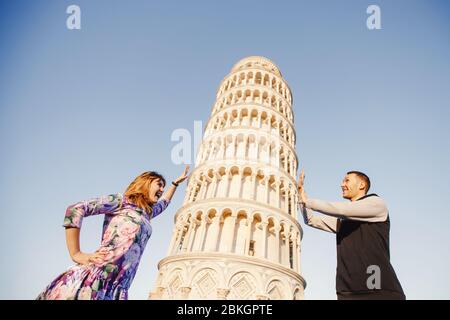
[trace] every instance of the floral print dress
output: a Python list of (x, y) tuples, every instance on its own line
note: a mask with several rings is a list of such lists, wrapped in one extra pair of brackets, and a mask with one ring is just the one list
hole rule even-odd
[(121, 193), (111, 195), (77, 203), (68, 207), (63, 226), (81, 228), (83, 217), (100, 214), (105, 214), (101, 246), (97, 251), (107, 253), (102, 263), (97, 264), (91, 263), (87, 265), (76, 265), (71, 267), (65, 272), (60, 275), (38, 296), (37, 300), (71, 299), (110, 300), (117, 299), (124, 300), (128, 299), (128, 290), (134, 278), (143, 252), (152, 231), (149, 218), (154, 218), (167, 208), (170, 201), (162, 199), (153, 205), (151, 214), (128, 201)]

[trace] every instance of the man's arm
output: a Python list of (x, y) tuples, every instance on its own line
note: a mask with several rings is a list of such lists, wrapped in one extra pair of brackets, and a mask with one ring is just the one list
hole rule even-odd
[(388, 213), (387, 207), (382, 199), (376, 196), (372, 196), (363, 200), (350, 202), (328, 202), (316, 199), (307, 199), (305, 203), (306, 207), (329, 216), (339, 218), (370, 222), (380, 222), (386, 220)]
[(300, 208), (301, 211), (304, 219), (305, 224), (306, 224), (312, 227), (325, 231), (333, 233), (336, 233), (338, 228), (338, 219), (333, 217), (327, 216), (322, 216), (314, 215), (311, 210), (307, 208), (303, 205), (301, 205)]

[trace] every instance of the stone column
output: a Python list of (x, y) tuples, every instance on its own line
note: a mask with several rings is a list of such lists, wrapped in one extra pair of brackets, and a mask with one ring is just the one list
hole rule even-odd
[(294, 154), (294, 159), (293, 163), (294, 161), (293, 167), (294, 165), (294, 176), (297, 177), (297, 171), (298, 161), (295, 156)]
[(256, 161), (260, 161), (261, 158), (260, 153), (260, 143), (258, 135), (255, 135), (255, 152), (256, 156), (255, 159)]
[(251, 217), (249, 218), (247, 218), (247, 231), (245, 244), (244, 249), (244, 253), (242, 254), (249, 255), (249, 244), (250, 246), (252, 228), (253, 218)]
[(195, 189), (197, 185), (196, 182), (196, 178), (194, 177), (192, 177), (192, 181), (188, 189), (188, 196), (187, 203), (193, 202), (194, 195), (195, 193)]
[(289, 205), (289, 189), (288, 185), (285, 185), (285, 212), (288, 213)]
[(245, 253), (245, 247), (247, 242), (246, 239), (246, 219), (242, 218), (238, 220), (236, 220), (236, 226), (235, 237), (233, 240), (235, 244), (232, 251), (233, 252), (237, 254), (244, 255)]
[(230, 233), (227, 238), (227, 252), (232, 252), (233, 250), (233, 245), (235, 232), (236, 226), (236, 221), (237, 217), (235, 216), (230, 216), (229, 219), (231, 219), (232, 223), (232, 228)]
[(280, 247), (281, 249), (280, 232), (281, 228), (279, 225), (275, 225), (274, 228), (275, 235), (276, 253), (275, 255), (276, 259), (275, 263), (279, 263), (281, 264), (282, 262), (280, 258)]
[(212, 191), (211, 198), (212, 198), (216, 197), (218, 184), (218, 177), (216, 173), (214, 173), (213, 178), (212, 184), (213, 182)]
[(216, 250), (219, 239), (220, 233), (220, 216), (216, 216), (212, 219), (212, 223), (208, 231), (209, 234), (211, 231), (211, 236), (207, 238), (212, 239), (209, 243), (204, 244), (206, 245), (206, 251), (214, 251)]
[(225, 192), (225, 196), (223, 197), (228, 197), (229, 195), (229, 189), (231, 178), (232, 177), (230, 173), (231, 172), (226, 172), (226, 174), (222, 177), (226, 179), (225, 182), (225, 187), (224, 185)]
[(292, 189), (291, 196), (291, 200), (290, 198), (291, 204), (291, 217), (292, 215), (295, 219), (297, 215), (296, 202), (296, 192), (293, 190)]
[(238, 190), (237, 194), (240, 199), (241, 195), (241, 194), (243, 186), (244, 179), (243, 176), (243, 169), (240, 169), (238, 174), (239, 178), (239, 184), (237, 188), (238, 188)]
[(173, 254), (175, 254), (179, 251), (177, 250), (181, 237), (182, 237), (183, 227), (181, 222), (177, 222), (176, 226), (177, 230), (177, 235), (176, 239), (174, 243), (173, 250)]
[(198, 227), (196, 227), (200, 225), (200, 223), (195, 217), (193, 220), (192, 226), (192, 230), (190, 233), (188, 240), (187, 251), (191, 252), (193, 249), (194, 242), (196, 231), (197, 233)]
[(252, 175), (250, 179), (251, 182), (249, 183), (251, 184), (250, 197), (251, 200), (256, 200), (256, 174), (252, 172)]
[(190, 242), (191, 235), (194, 233), (194, 224), (195, 222), (194, 217), (191, 216), (190, 219), (190, 223), (189, 223), (187, 232), (186, 232), (182, 246), (182, 252), (186, 252), (188, 250)]
[(194, 176), (191, 183), (189, 199), (188, 201), (191, 202), (193, 202), (194, 196), (196, 191), (197, 185), (197, 180)]
[(231, 114), (228, 116), (227, 115), (226, 125), (225, 123), (225, 128), (227, 128), (231, 127)]
[(179, 231), (176, 225), (175, 225), (173, 229), (173, 235), (168, 249), (167, 256), (169, 256), (174, 252), (174, 248), (176, 241), (177, 240), (179, 235)]
[(218, 248), (219, 247), (220, 235), (221, 223), (223, 222), (222, 217), (218, 216), (216, 216), (214, 221), (213, 221), (215, 225), (215, 229), (214, 227), (216, 233), (215, 238), (215, 243), (213, 249), (214, 250)]
[[(180, 229), (179, 236), (176, 243), (176, 252), (181, 252), (183, 251), (183, 247), (186, 241), (186, 236), (188, 229), (188, 227), (185, 222), (182, 222), (181, 228)], [(180, 247), (181, 245), (181, 249)]]
[(265, 192), (265, 203), (269, 203), (269, 196), (270, 190), (269, 181), (269, 177), (265, 176), (264, 176)]
[(280, 209), (281, 209), (281, 202), (280, 185), (280, 181), (278, 179), (280, 178), (277, 178), (276, 182), (275, 180), (276, 186), (276, 202), (275, 206)]
[(206, 198), (207, 185), (207, 181), (205, 179), (201, 184), (201, 188), (199, 194), (199, 200), (202, 200)]
[[(290, 268), (290, 232), (289, 230), (285, 230), (285, 239), (286, 249), (285, 247), (286, 253), (287, 261), (287, 267)], [(287, 226), (284, 227), (287, 228)]]
[(194, 250), (197, 251), (202, 251), (203, 248), (202, 247), (205, 239), (204, 239), (206, 235), (205, 233), (206, 229), (206, 225), (208, 222), (209, 218), (206, 215), (203, 217), (202, 218), (200, 226), (198, 232), (198, 238), (196, 239), (196, 243), (194, 243)]
[[(232, 156), (233, 158), (236, 157), (236, 151), (237, 147), (236, 144), (237, 136), (233, 136), (232, 139)], [(239, 115), (238, 117), (238, 121), (240, 121), (239, 119)]]
[(190, 194), (191, 190), (190, 185), (191, 187), (191, 183), (189, 183), (186, 189), (185, 197), (183, 203), (183, 205), (187, 204), (190, 199)]
[(226, 87), (226, 90), (229, 90), (230, 89), (233, 82), (233, 79), (229, 79), (228, 83)]
[(286, 150), (284, 148), (283, 152), (284, 158), (284, 169), (287, 174), (288, 171), (288, 162), (289, 164), (288, 154)]
[(267, 241), (267, 232), (268, 222), (264, 221), (261, 223), (262, 232), (261, 251), (262, 258), (266, 258), (267, 257), (266, 253)]
[(210, 161), (213, 155), (214, 148), (212, 142), (211, 142), (207, 145), (205, 146), (206, 150), (205, 151), (205, 156), (203, 161), (202, 162)]
[[(243, 155), (243, 159), (248, 159), (248, 136), (246, 136), (244, 137), (243, 146), (244, 153)], [(251, 121), (250, 119), (249, 121)]]
[(289, 152), (289, 174), (292, 176), (294, 176), (294, 166), (293, 164), (294, 160), (292, 158), (292, 153)]
[[(205, 150), (204, 146), (204, 142), (202, 142), (202, 144), (198, 147), (198, 151), (197, 156), (195, 160), (196, 160), (195, 162), (196, 166), (200, 163), (204, 161)], [(205, 136), (207, 136), (209, 131), (209, 127), (205, 132)]]
[(288, 133), (289, 139), (289, 141), (292, 147), (294, 147), (293, 140), (293, 133), (291, 128), (289, 127)]
[(292, 256), (293, 264), (293, 270), (296, 271), (297, 271), (297, 259), (298, 259), (296, 247), (297, 246), (296, 241), (296, 237), (295, 233), (293, 234), (291, 234), (292, 249), (293, 253), (293, 258)]

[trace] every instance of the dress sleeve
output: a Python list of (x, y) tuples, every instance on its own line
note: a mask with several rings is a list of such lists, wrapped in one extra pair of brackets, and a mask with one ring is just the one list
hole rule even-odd
[(152, 218), (154, 218), (160, 214), (166, 209), (170, 202), (170, 200), (167, 200), (163, 198), (161, 198), (161, 200), (156, 203), (152, 208)]
[(111, 194), (111, 195), (95, 198), (85, 201), (79, 202), (68, 207), (65, 216), (63, 226), (66, 227), (72, 227), (81, 228), (83, 218), (87, 216), (103, 214), (113, 214), (121, 206), (122, 200), (122, 194)]

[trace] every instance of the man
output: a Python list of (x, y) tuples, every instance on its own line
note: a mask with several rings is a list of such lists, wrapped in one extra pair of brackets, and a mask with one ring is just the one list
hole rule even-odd
[[(306, 224), (312, 227), (326, 231), (336, 233), (337, 249), (337, 262), (336, 289), (338, 300), (359, 299), (399, 299), (404, 300), (405, 296), (390, 261), (389, 244), (389, 232), (390, 224), (388, 210), (384, 201), (375, 194), (367, 194), (370, 187), (370, 178), (365, 174), (358, 171), (351, 171), (347, 173), (342, 182), (341, 186), (343, 198), (350, 200), (350, 202), (330, 202), (314, 199), (308, 199), (303, 187), (304, 179), (304, 171), (302, 170), (298, 186), (302, 213)], [(319, 212), (324, 215), (315, 215), (313, 211)]]

